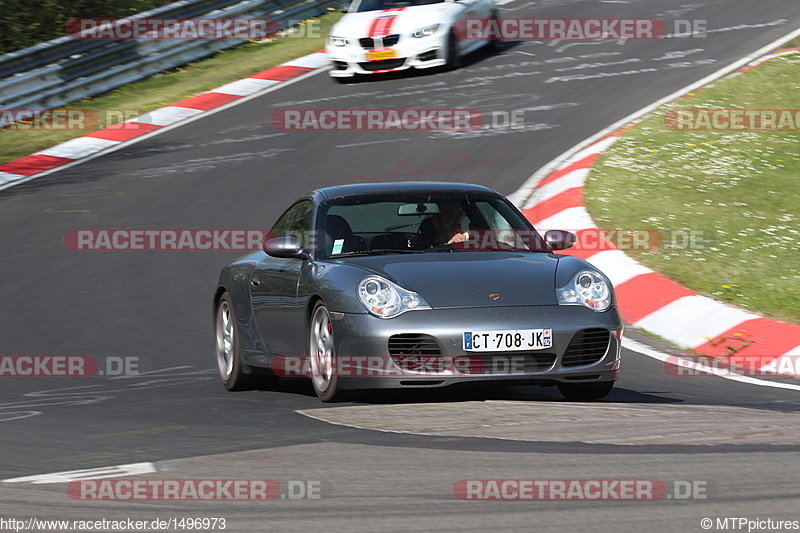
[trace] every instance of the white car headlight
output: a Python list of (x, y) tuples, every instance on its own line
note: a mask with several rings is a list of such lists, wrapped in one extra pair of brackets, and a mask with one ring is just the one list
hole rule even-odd
[(434, 24), (419, 29), (412, 32), (412, 36), (416, 38), (420, 38), (432, 35), (438, 31), (442, 25), (440, 24)]
[(572, 277), (568, 284), (564, 287), (557, 289), (557, 296), (560, 304), (573, 305), (584, 305), (596, 311), (604, 311), (610, 307), (612, 291), (608, 282), (596, 272), (585, 270), (579, 272)]
[(348, 42), (347, 38), (338, 36), (331, 35), (328, 39), (330, 45), (340, 47), (345, 46), (349, 43)]
[(386, 279), (378, 276), (368, 276), (360, 281), (357, 288), (357, 294), (361, 303), (371, 314), (380, 318), (390, 318), (412, 309), (430, 309), (429, 304), (416, 293), (406, 290)]

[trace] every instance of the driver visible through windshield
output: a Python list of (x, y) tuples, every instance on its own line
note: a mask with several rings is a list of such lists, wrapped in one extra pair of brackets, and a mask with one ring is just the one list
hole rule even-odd
[(323, 257), (335, 257), (345, 255), (370, 255), (384, 253), (416, 253), (450, 251), (549, 251), (537, 232), (514, 207), (501, 198), (461, 194), (437, 197), (428, 194), (421, 196), (407, 195), (401, 198), (383, 196), (350, 198), (346, 197), (330, 200), (320, 206), (318, 225), (322, 228), (321, 252)]

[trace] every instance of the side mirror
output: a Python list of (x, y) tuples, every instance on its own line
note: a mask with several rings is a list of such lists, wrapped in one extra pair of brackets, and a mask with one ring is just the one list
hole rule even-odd
[(544, 239), (548, 246), (553, 250), (562, 250), (570, 248), (575, 244), (576, 240), (575, 234), (566, 231), (558, 230), (549, 230), (544, 234)]
[(299, 240), (293, 236), (285, 236), (267, 240), (263, 244), (263, 251), (272, 257), (281, 258), (287, 258), (310, 259), (309, 254), (303, 249)]

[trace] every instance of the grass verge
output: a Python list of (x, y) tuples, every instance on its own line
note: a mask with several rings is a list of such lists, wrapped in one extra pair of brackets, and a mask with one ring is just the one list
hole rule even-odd
[(329, 29), (343, 14), (336, 12), (331, 12), (318, 18), (305, 21), (296, 31), (270, 41), (250, 42), (225, 51), (221, 51), (209, 58), (157, 74), (144, 80), (126, 85), (101, 96), (81, 100), (63, 108), (94, 111), (99, 119), (96, 128), (77, 131), (53, 130), (0, 130), (0, 165), (113, 124), (173, 103), (262, 71), (298, 57), (323, 49)]
[(691, 109), (800, 110), (800, 53), (773, 60), (745, 73), (727, 77), (711, 87), (662, 108), (627, 133), (600, 158), (592, 170), (585, 189), (586, 204), (594, 220), (602, 228), (653, 229), (675, 236), (676, 232), (701, 231), (701, 237), (686, 247), (666, 246), (653, 250), (625, 250), (633, 258), (687, 287), (701, 293), (782, 320), (800, 323), (800, 131), (689, 131), (669, 129), (664, 122), (668, 110)]

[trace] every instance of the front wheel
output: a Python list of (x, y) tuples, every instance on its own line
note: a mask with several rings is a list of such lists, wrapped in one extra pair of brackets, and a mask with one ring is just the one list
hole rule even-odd
[(220, 298), (217, 308), (215, 330), (216, 343), (215, 350), (219, 376), (224, 386), (231, 391), (246, 390), (255, 387), (255, 377), (251, 374), (244, 374), (239, 344), (239, 333), (235, 315), (230, 295), (225, 291)]
[(455, 70), (461, 67), (463, 61), (459, 51), (459, 43), (458, 39), (452, 30), (449, 35), (447, 49), (446, 70)]
[(500, 51), (502, 49), (501, 38), (501, 33), (499, 30), (499, 19), (497, 11), (493, 11), (491, 17), (493, 23), (492, 28), (498, 28), (498, 34), (490, 35), (488, 41), (485, 46), (485, 48), (488, 52), (493, 53)]
[(558, 383), (558, 389), (565, 398), (572, 401), (592, 401), (601, 399), (608, 395), (613, 389), (615, 382), (611, 382), (591, 383)]
[(309, 333), (309, 353), (311, 366), (312, 382), (315, 392), (323, 402), (341, 401), (346, 394), (338, 387), (338, 377), (336, 371), (336, 360), (334, 348), (333, 328), (329, 311), (322, 301), (318, 301), (315, 305), (311, 314)]

